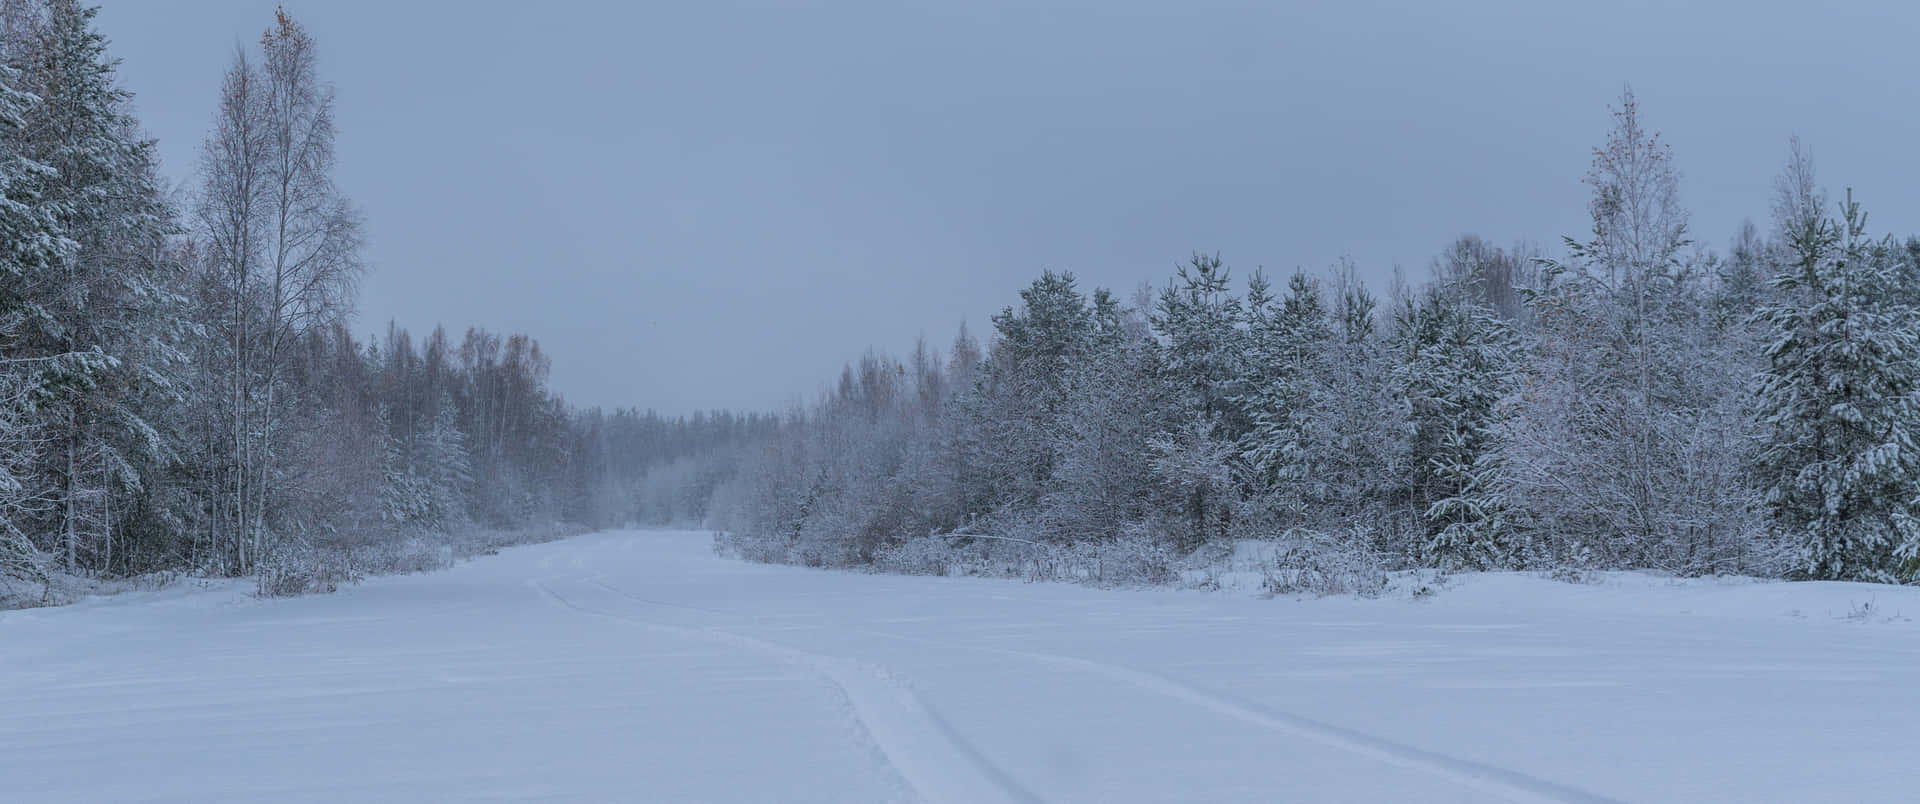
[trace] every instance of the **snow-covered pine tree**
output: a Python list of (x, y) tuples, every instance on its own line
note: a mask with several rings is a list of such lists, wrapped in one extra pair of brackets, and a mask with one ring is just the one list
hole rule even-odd
[(963, 456), (981, 453), (982, 448), (973, 443), (973, 433), (965, 426), (971, 418), (964, 414), (980, 405), (979, 368), (982, 358), (978, 344), (963, 321), (949, 350), (944, 372), (946, 392), (937, 416), (926, 434), (925, 454), (917, 459), (911, 480), (916, 507), (922, 512), (923, 524), (928, 531), (948, 532), (960, 527), (989, 495), (982, 476)]
[(1744, 221), (1733, 239), (1726, 257), (1716, 267), (1712, 297), (1714, 310), (1713, 325), (1723, 330), (1732, 330), (1746, 326), (1753, 312), (1758, 309), (1767, 293), (1768, 265), (1771, 255), (1768, 245), (1751, 219)]
[[(1245, 303), (1231, 292), (1231, 272), (1217, 255), (1194, 254), (1188, 263), (1177, 267), (1176, 274), (1160, 293), (1151, 323), (1164, 342), (1164, 362), (1169, 379), (1180, 393), (1180, 403), (1191, 413), (1217, 422), (1220, 438), (1237, 440), (1248, 428), (1246, 416), (1234, 400), (1242, 396), (1247, 375), (1247, 322), (1263, 313), (1259, 308), (1250, 313)], [(1265, 286), (1255, 283), (1257, 294)]]
[(1879, 580), (1911, 578), (1920, 567), (1920, 520), (1916, 520), (1916, 498), (1920, 498), (1920, 456), (1913, 433), (1920, 422), (1920, 337), (1913, 311), (1895, 302), (1895, 256), (1892, 241), (1873, 242), (1866, 236), (1866, 216), (1849, 192), (1838, 219), (1797, 210), (1785, 217), (1785, 249), (1793, 258), (1772, 281), (1781, 298), (1756, 314), (1773, 335), (1756, 391), (1767, 438), (1759, 463), (1759, 475), (1770, 480), (1765, 499), (1777, 531), (1796, 549), (1796, 574), (1809, 578)]
[(375, 425), (380, 452), (379, 460), (382, 480), (379, 492), (381, 518), (389, 527), (402, 530), (422, 527), (430, 505), (427, 492), (406, 457), (406, 440), (393, 432), (393, 421), (390, 407), (383, 403), (376, 408)]
[(1490, 311), (1437, 288), (1403, 304), (1395, 325), (1396, 381), (1411, 417), (1411, 438), (1406, 493), (1425, 525), (1425, 540), (1415, 548), (1415, 559), (1439, 566), (1484, 568), (1514, 566), (1526, 558), (1508, 511), (1500, 424), (1516, 380), (1517, 341), (1510, 327)]
[(464, 434), (458, 428), (456, 411), (450, 398), (443, 392), (438, 397), (433, 420), (429, 429), (420, 436), (422, 442), (417, 450), (419, 468), (427, 489), (429, 519), (433, 527), (444, 529), (459, 523), (467, 517), (466, 493), (472, 478)]
[[(1181, 500), (1174, 506), (1186, 521), (1182, 540), (1189, 546), (1226, 535), (1239, 494), (1239, 442), (1249, 429), (1248, 417), (1238, 400), (1246, 394), (1249, 322), (1265, 314), (1264, 304), (1250, 308), (1231, 292), (1230, 271), (1218, 256), (1195, 254), (1160, 293), (1150, 323), (1162, 342), (1162, 368), (1173, 395), (1172, 428), (1155, 437), (1155, 474), (1177, 492)], [(1255, 301), (1264, 301), (1265, 285), (1254, 282)]]
[(1325, 498), (1324, 476), (1316, 462), (1325, 455), (1321, 446), (1331, 440), (1320, 404), (1328, 401), (1330, 367), (1328, 360), (1334, 337), (1320, 283), (1301, 271), (1290, 276), (1286, 295), (1250, 334), (1251, 351), (1247, 392), (1235, 400), (1250, 420), (1250, 431), (1242, 438), (1243, 452), (1255, 482), (1289, 512), (1281, 520), (1295, 525)]
[(960, 411), (964, 418), (956, 445), (961, 451), (963, 502), (967, 514), (984, 515), (1006, 504), (1031, 509), (1049, 490), (1058, 459), (1059, 425), (1067, 400), (1067, 380), (1072, 368), (1087, 357), (1095, 330), (1093, 314), (1071, 273), (1046, 272), (1020, 293), (1022, 303), (993, 317), (996, 333), (989, 355), (980, 368), (979, 384)]
[(25, 118), (33, 158), (55, 171), (43, 190), (76, 246), (62, 257), (44, 307), (57, 326), (57, 338), (38, 346), (42, 354), (87, 355), (88, 371), (72, 377), (47, 410), (52, 443), (40, 470), (58, 498), (57, 519), (44, 524), (61, 535), (66, 563), (104, 570), (114, 562), (115, 537), (129, 525), (125, 512), (168, 472), (176, 446), (158, 419), (172, 412), (185, 369), (185, 356), (178, 345), (188, 329), (184, 297), (176, 290), (181, 276), (167, 254), (166, 239), (177, 230), (159, 185), (152, 142), (142, 136), (130, 110), (131, 94), (117, 85), (116, 66), (94, 24), (96, 9), (72, 0), (45, 0), (26, 79), (43, 98)]
[(49, 272), (73, 247), (40, 193), (52, 170), (29, 156), (23, 115), (39, 98), (18, 88), (20, 72), (0, 63), (0, 580), (7, 576), (45, 579), (42, 553), (22, 525), (46, 507), (44, 492), (33, 472), (43, 446), (41, 404), (46, 401), (51, 359), (29, 356), (28, 344), (46, 338), (53, 320), (35, 291), (49, 280)]
[(1098, 288), (1092, 297), (1095, 332), (1087, 358), (1077, 363), (1067, 377), (1067, 398), (1057, 428), (1059, 462), (1054, 471), (1052, 489), (1043, 501), (1046, 529), (1059, 538), (1072, 541), (1112, 539), (1129, 524), (1146, 519), (1154, 494), (1148, 441), (1164, 427), (1162, 412), (1167, 409), (1167, 393), (1159, 372), (1157, 351), (1139, 309), (1123, 309), (1108, 291)]
[(1343, 528), (1356, 521), (1373, 523), (1374, 533), (1385, 535), (1393, 532), (1387, 495), (1405, 450), (1405, 407), (1394, 391), (1393, 368), (1376, 322), (1376, 301), (1359, 277), (1356, 265), (1343, 259), (1334, 272), (1329, 294), (1335, 336), (1328, 350), (1328, 376), (1315, 405), (1324, 438), (1314, 443), (1312, 461), (1322, 489), (1323, 528)]

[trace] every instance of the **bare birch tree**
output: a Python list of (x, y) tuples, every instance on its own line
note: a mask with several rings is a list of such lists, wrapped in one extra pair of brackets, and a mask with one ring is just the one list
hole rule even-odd
[(318, 78), (314, 41), (282, 8), (260, 42), (259, 64), (245, 51), (237, 52), (224, 82), (214, 129), (204, 148), (200, 220), (211, 263), (227, 292), (219, 325), (230, 353), (225, 404), (233, 438), (213, 544), (230, 571), (247, 572), (270, 551), (274, 484), (286, 422), (281, 388), (293, 345), (302, 334), (328, 324), (348, 311), (362, 266), (359, 256), (361, 222), (357, 210), (339, 192), (331, 176), (334, 165), (333, 88)]

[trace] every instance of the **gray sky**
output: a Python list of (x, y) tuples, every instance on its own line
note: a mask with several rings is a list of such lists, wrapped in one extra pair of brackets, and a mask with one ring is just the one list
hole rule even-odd
[[(1919, 13), (1904, 2), (1842, 4), (1700, 3), (1678, 12), (1661, 3), (1486, 2), (1444, 10), (1436, 3), (1009, 3), (963, 0), (935, 4), (517, 3), (293, 0), (287, 6), (319, 39), (323, 74), (338, 87), (340, 184), (367, 212), (375, 271), (362, 288), (359, 331), (373, 333), (394, 317), (421, 336), (436, 323), (532, 333), (553, 356), (555, 387), (574, 403), (660, 408), (773, 408), (814, 393), (869, 344), (900, 353), (922, 332), (943, 348), (962, 319), (979, 332), (1042, 267), (1075, 271), (1087, 287), (1158, 283), (1192, 250), (1219, 251), (1237, 271), (1320, 269), (1346, 254), (1382, 287), (1395, 262), (1416, 271), (1460, 232), (1548, 243), (1585, 231), (1583, 174), (1623, 82), (1632, 82), (1647, 121), (1673, 144), (1697, 239), (1720, 250), (1744, 216), (1765, 221), (1770, 182), (1795, 131), (1814, 148), (1824, 183), (1855, 188), (1880, 231), (1920, 232)], [(237, 42), (254, 42), (271, 20), (272, 0), (106, 0), (100, 19), (174, 181), (190, 180), (223, 71)]]

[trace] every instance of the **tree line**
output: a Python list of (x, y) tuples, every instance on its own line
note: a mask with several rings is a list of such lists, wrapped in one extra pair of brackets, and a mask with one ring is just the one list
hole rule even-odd
[(549, 358), (528, 335), (436, 329), (419, 342), (393, 324), (378, 338), (356, 339), (350, 328), (357, 284), (365, 272), (362, 215), (335, 183), (334, 88), (319, 75), (316, 41), (282, 9), (256, 43), (237, 49), (219, 87), (192, 189), (176, 197), (164, 189), (153, 141), (143, 134), (91, 7), (75, 0), (0, 1), (0, 589), (47, 581), (62, 573), (118, 577), (174, 568), (228, 576), (258, 575), (266, 591), (295, 592), (410, 560), (395, 553), (402, 544), (432, 563), (458, 534), (486, 531), (498, 543), (549, 531), (557, 523), (599, 526), (641, 518), (635, 490), (651, 465), (703, 455), (769, 428), (770, 418), (721, 413), (669, 418), (648, 411), (573, 409), (548, 388)]
[(1685, 575), (1738, 573), (1797, 578), (1911, 582), (1920, 568), (1920, 472), (1913, 441), (1920, 330), (1920, 240), (1873, 235), (1852, 192), (1832, 202), (1816, 182), (1811, 152), (1792, 140), (1765, 229), (1748, 221), (1722, 253), (1695, 243), (1672, 154), (1626, 92), (1589, 170), (1591, 232), (1566, 239), (1556, 256), (1526, 242), (1506, 249), (1467, 235), (1442, 252), (1418, 287), (1401, 277), (1379, 296), (1347, 261), (1326, 272), (1237, 278), (1217, 255), (1197, 254), (1163, 284), (1122, 299), (1104, 288), (1084, 293), (1071, 273), (1046, 272), (995, 318), (985, 346), (963, 329), (943, 357), (922, 344), (905, 360), (869, 352), (818, 403), (794, 412), (712, 502), (721, 545), (756, 560), (945, 572), (988, 555), (999, 549), (1145, 567), (1128, 577), (1165, 580), (1190, 555), (1251, 539), (1272, 542), (1294, 578), (1399, 568), (1651, 569)]
[(1693, 240), (1672, 154), (1626, 93), (1587, 176), (1591, 230), (1554, 250), (1461, 237), (1434, 259), (1427, 278), (1374, 291), (1348, 261), (1325, 272), (1237, 276), (1218, 255), (1196, 254), (1161, 285), (1123, 296), (1047, 271), (994, 319), (983, 343), (964, 327), (943, 354), (923, 343), (904, 358), (868, 352), (817, 403), (777, 416), (715, 412), (683, 417), (571, 407), (548, 387), (549, 358), (528, 335), (436, 329), (418, 341), (401, 326), (361, 340), (351, 330), (366, 222), (334, 181), (334, 89), (319, 75), (316, 42), (282, 10), (257, 42), (236, 51), (219, 87), (191, 190), (170, 195), (89, 6), (74, 0), (0, 0), (0, 588), (67, 575), (123, 576), (170, 569), (259, 578), (266, 592), (322, 588), (365, 571), (423, 566), (570, 525), (705, 523), (725, 532), (720, 545), (759, 560), (936, 572), (1044, 557), (1152, 581), (1247, 539), (1278, 545), (1290, 577), (1358, 577), (1398, 567), (1646, 569), (1910, 582), (1920, 568), (1920, 467), (1913, 440), (1920, 361), (1920, 241), (1873, 234), (1853, 193), (1830, 199), (1816, 179), (1811, 151), (1791, 141), (1766, 224), (1746, 223), (1721, 252)]

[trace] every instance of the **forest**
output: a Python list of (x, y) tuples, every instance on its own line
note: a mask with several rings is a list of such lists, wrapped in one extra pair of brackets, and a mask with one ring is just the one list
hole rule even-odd
[(1852, 190), (1832, 199), (1816, 180), (1811, 149), (1790, 138), (1765, 228), (1747, 221), (1721, 253), (1694, 239), (1674, 157), (1626, 90), (1586, 173), (1592, 229), (1552, 251), (1524, 242), (1505, 248), (1469, 234), (1444, 249), (1418, 281), (1400, 272), (1383, 294), (1367, 286), (1353, 263), (1279, 276), (1234, 273), (1218, 255), (1197, 253), (1162, 284), (1122, 297), (1107, 289), (1082, 290), (1071, 273), (1045, 272), (997, 317), (984, 345), (963, 328), (944, 356), (922, 345), (904, 360), (871, 353), (846, 368), (830, 394), (784, 419), (766, 451), (718, 491), (713, 508), (720, 546), (755, 560), (939, 574), (965, 572), (1131, 583), (1165, 583), (1251, 539), (1272, 545), (1264, 583), (1274, 592), (1375, 591), (1392, 570), (1539, 570), (1574, 579), (1597, 569), (1910, 583), (1920, 569), (1920, 470), (1914, 438), (1920, 350), (1920, 240), (1875, 233)]
[(0, 309), (0, 592), (31, 602), (49, 596), (54, 575), (115, 578), (165, 571), (259, 578), (262, 592), (285, 594), (329, 588), (365, 573), (441, 566), (458, 554), (632, 520), (633, 493), (651, 462), (667, 465), (771, 429), (770, 417), (574, 409), (548, 387), (549, 359), (530, 335), (436, 328), (421, 340), (391, 322), (379, 337), (356, 337), (351, 327), (366, 221), (335, 182), (334, 91), (318, 71), (318, 44), (283, 10), (256, 43), (236, 53), (220, 85), (207, 87), (216, 111), (187, 192), (170, 194), (90, 7), (75, 0), (7, 0), (0, 10)]
[(1815, 176), (1812, 149), (1790, 138), (1770, 210), (1715, 250), (1691, 231), (1674, 156), (1625, 91), (1590, 158), (1591, 230), (1551, 247), (1460, 236), (1421, 272), (1372, 289), (1355, 263), (1269, 276), (1197, 251), (1157, 287), (1083, 290), (1071, 272), (1046, 270), (978, 337), (963, 325), (948, 347), (861, 356), (812, 404), (786, 412), (678, 414), (572, 407), (548, 386), (549, 358), (530, 335), (436, 328), (420, 339), (394, 321), (366, 338), (353, 332), (367, 221), (335, 180), (334, 90), (321, 73), (315, 39), (283, 9), (207, 91), (215, 110), (186, 190), (170, 191), (90, 7), (76, 0), (7, 0), (0, 9), (0, 596), (50, 602), (58, 578), (125, 578), (163, 571), (256, 579), (266, 595), (328, 590), (370, 573), (428, 569), (512, 543), (628, 523), (698, 524), (716, 531), (716, 548), (759, 561), (930, 574), (966, 572), (1128, 583), (1167, 583), (1248, 540), (1273, 544), (1272, 590), (1367, 591), (1396, 569), (1527, 569), (1569, 574), (1611, 569), (1908, 583), (1920, 575), (1920, 405), (1920, 241), (1876, 231), (1852, 189), (1831, 196)]

